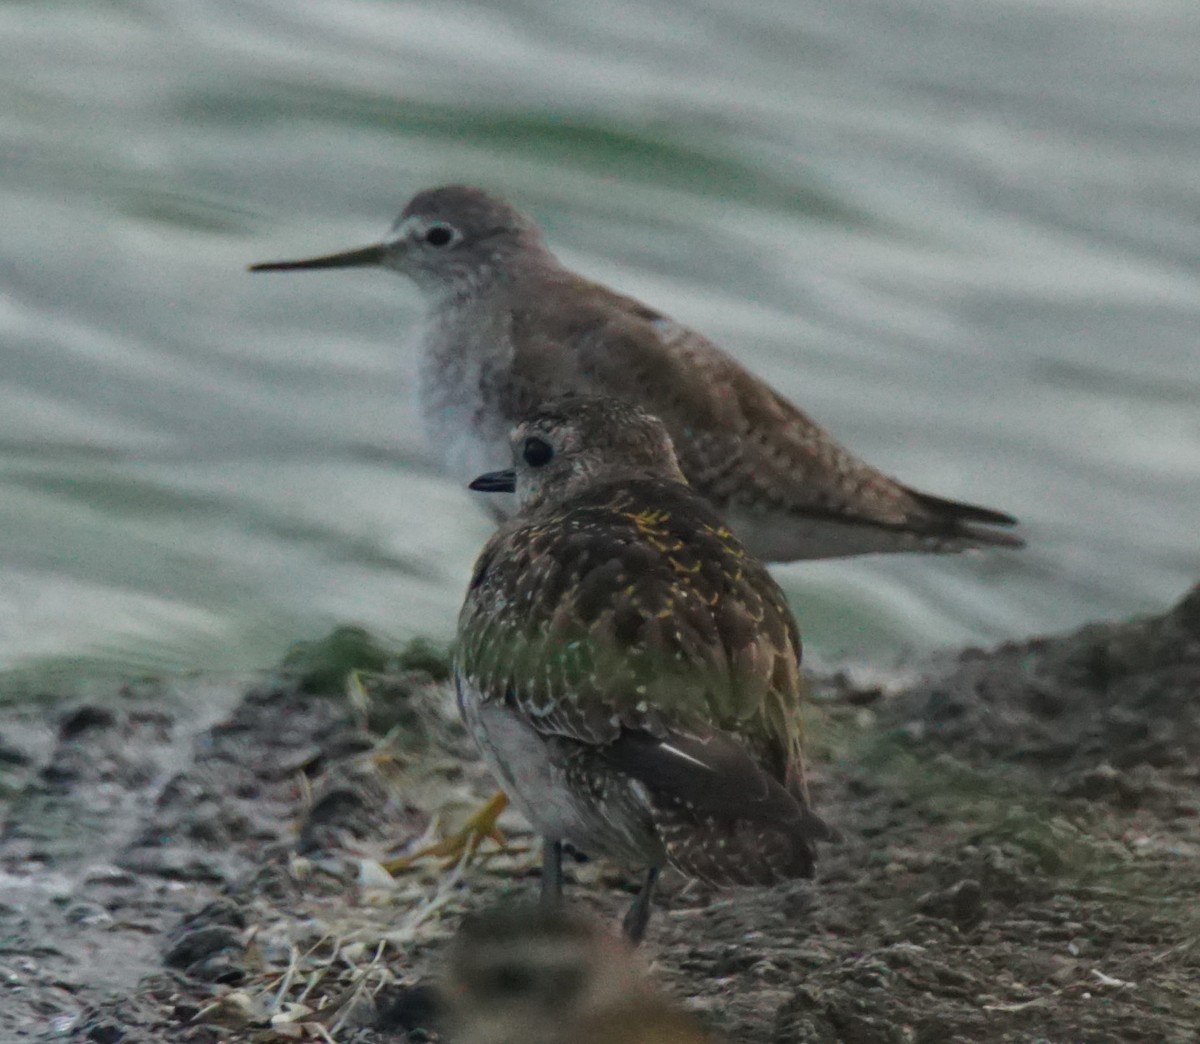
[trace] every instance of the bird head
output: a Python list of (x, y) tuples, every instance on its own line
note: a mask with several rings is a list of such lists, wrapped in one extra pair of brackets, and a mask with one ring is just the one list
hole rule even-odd
[(365, 247), (302, 260), (267, 262), (251, 265), (251, 271), (286, 271), (357, 267), (386, 267), (410, 278), (423, 290), (435, 297), (462, 294), (486, 281), (524, 252), (538, 255), (546, 253), (538, 226), (505, 201), (473, 186), (452, 185), (421, 191), (410, 200), (384, 240)]
[(452, 947), (443, 993), (450, 1038), (463, 1044), (559, 1044), (565, 1028), (595, 1013), (622, 1006), (645, 994), (644, 969), (624, 944), (581, 918), (539, 906), (511, 905), (499, 907), (465, 919)]
[(522, 508), (568, 500), (592, 486), (636, 478), (686, 483), (664, 423), (633, 405), (607, 397), (565, 396), (546, 402), (514, 427), (510, 435), (513, 458), (513, 469), (481, 475), (469, 487), (484, 492), (516, 491)]

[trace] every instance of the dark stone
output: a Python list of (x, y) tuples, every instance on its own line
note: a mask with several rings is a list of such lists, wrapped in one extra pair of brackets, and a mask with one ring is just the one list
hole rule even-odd
[[(120, 868), (139, 875), (156, 875), (170, 880), (191, 881), (220, 884), (227, 880), (228, 874), (215, 860), (203, 858), (178, 847), (139, 847), (128, 851), (119, 858)], [(163, 844), (171, 844), (170, 839), (163, 839)]]
[(442, 1009), (436, 988), (427, 983), (418, 983), (410, 986), (394, 987), (383, 991), (375, 998), (377, 1013), (376, 1029), (391, 1032), (404, 1032), (410, 1034), (410, 1040), (415, 1040), (414, 1032), (435, 1030)]
[(241, 930), (247, 927), (248, 922), (243, 908), (236, 903), (225, 899), (218, 899), (207, 904), (195, 913), (183, 918), (177, 931), (192, 930), (203, 926), (220, 925)]
[(187, 970), (204, 960), (226, 951), (236, 951), (240, 953), (244, 948), (237, 933), (230, 928), (220, 925), (212, 925), (185, 932), (164, 954), (164, 962), (168, 967)]
[(361, 795), (348, 786), (334, 787), (321, 796), (312, 806), (302, 826), (297, 847), (299, 852), (308, 853), (334, 846), (338, 835), (343, 831), (354, 833), (356, 826), (365, 832), (370, 826), (369, 807)]
[(923, 895), (916, 901), (916, 908), (922, 913), (966, 927), (975, 925), (982, 919), (984, 912), (982, 887), (977, 880), (965, 879), (945, 889)]
[(185, 971), (188, 977), (200, 982), (233, 986), (244, 982), (247, 977), (246, 971), (232, 954), (224, 952), (195, 963), (186, 967)]
[(18, 767), (28, 765), (31, 761), (30, 757), (18, 749), (9, 745), (0, 737), (0, 766), (9, 766)]
[(85, 704), (67, 713), (59, 723), (58, 735), (60, 740), (71, 740), (85, 732), (93, 729), (110, 728), (116, 724), (116, 717), (112, 711), (103, 707)]

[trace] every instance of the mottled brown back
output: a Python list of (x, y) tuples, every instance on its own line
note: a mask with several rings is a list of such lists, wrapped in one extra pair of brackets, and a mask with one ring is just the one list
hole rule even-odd
[[(484, 548), (459, 623), (458, 674), (486, 700), (501, 701), (547, 737), (577, 742), (617, 770), (647, 786), (671, 861), (688, 873), (721, 883), (763, 883), (811, 873), (814, 842), (830, 832), (807, 808), (801, 753), (800, 712), (802, 693), (799, 634), (780, 588), (703, 501), (681, 483), (639, 480), (595, 487), (581, 497), (509, 522)], [(734, 869), (722, 863), (736, 848), (754, 855)]]

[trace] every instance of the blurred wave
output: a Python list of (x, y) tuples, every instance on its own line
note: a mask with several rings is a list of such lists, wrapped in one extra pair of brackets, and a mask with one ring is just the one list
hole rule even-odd
[(707, 331), (870, 460), (921, 488), (1010, 510), (1025, 522), (1031, 547), (1020, 555), (869, 559), (781, 568), (814, 660), (885, 659), (932, 647), (1004, 639), (1163, 606), (1200, 573), (1195, 521), (1200, 512), (1200, 271), (1200, 107), (1195, 106), (1200, 8), (1170, 0), (1107, 3), (914, 0), (580, 4), (530, 0), (493, 4), (351, 0), (333, 6), (254, 0), (54, 2), (0, 6), (0, 667), (45, 658), (151, 667), (241, 668), (271, 662), (290, 641), (351, 620), (392, 635), (450, 636), (470, 563), (488, 532), (487, 521), (435, 469), (412, 409), (414, 292), (382, 272), (270, 279), (246, 275), (246, 262), (347, 247), (377, 237), (415, 189), (450, 180), (483, 183), (534, 213), (568, 262)]

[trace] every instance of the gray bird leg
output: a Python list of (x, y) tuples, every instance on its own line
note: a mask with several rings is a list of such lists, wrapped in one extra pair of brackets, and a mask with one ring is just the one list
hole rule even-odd
[(541, 901), (544, 907), (557, 907), (561, 903), (563, 888), (562, 859), (562, 842), (558, 840), (543, 839), (543, 855)]
[(658, 867), (653, 866), (648, 869), (643, 885), (623, 921), (623, 930), (628, 940), (635, 946), (642, 942), (651, 912), (651, 902), (655, 885), (660, 871)]

